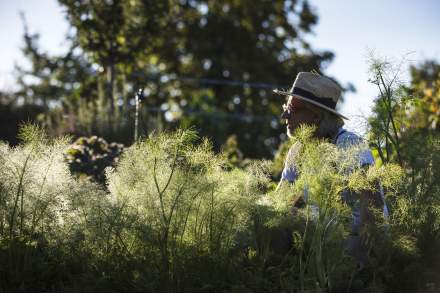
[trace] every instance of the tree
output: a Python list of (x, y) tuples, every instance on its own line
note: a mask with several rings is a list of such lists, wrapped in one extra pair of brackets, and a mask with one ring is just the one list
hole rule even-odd
[(105, 1), (70, 0), (62, 0), (58, 1), (66, 8), (66, 18), (76, 30), (76, 38), (91, 62), (97, 63), (100, 67), (100, 73), (106, 76), (105, 94), (107, 98), (109, 120), (111, 121), (115, 113), (117, 100), (116, 78), (119, 70), (121, 74), (126, 74), (127, 70), (136, 62), (136, 58), (140, 58), (148, 52), (149, 42), (157, 38), (162, 27), (165, 23), (162, 18), (168, 13), (168, 1), (154, 1), (150, 0), (126, 1), (121, 0)]
[[(280, 140), (280, 134), (285, 131), (280, 125), (278, 116), (282, 98), (272, 94), (272, 88), (291, 85), (297, 72), (315, 69), (319, 70), (334, 57), (330, 52), (316, 53), (304, 40), (303, 35), (309, 33), (318, 20), (306, 1), (247, 1), (187, 1), (180, 5), (176, 17), (171, 17), (172, 23), (169, 27), (173, 30), (161, 51), (160, 58), (172, 74), (178, 75), (174, 81), (183, 93), (171, 101), (182, 109), (181, 120), (184, 125), (196, 124), (202, 135), (213, 136), (214, 142), (217, 146), (226, 140), (229, 134), (235, 133), (245, 155), (258, 157), (271, 156)], [(229, 81), (241, 81), (235, 83)]]
[(433, 60), (427, 60), (417, 66), (410, 66), (411, 80), (411, 85), (406, 90), (408, 94), (414, 96), (418, 101), (418, 102), (412, 114), (413, 126), (418, 127), (426, 127), (439, 130), (440, 126), (439, 124), (440, 110), (440, 64)]
[[(55, 133), (71, 132), (76, 133), (91, 131), (97, 131), (96, 122), (89, 119), (79, 119), (78, 123), (72, 123), (71, 119), (64, 119), (71, 117), (79, 117), (83, 112), (98, 113), (98, 82), (91, 64), (83, 55), (75, 39), (71, 38), (71, 43), (67, 53), (52, 57), (38, 47), (39, 35), (30, 33), (23, 15), (25, 31), (24, 36), (23, 54), (31, 62), (29, 67), (16, 66), (19, 89), (13, 94), (16, 103), (21, 101), (27, 104), (40, 106), (45, 110), (38, 120), (44, 124)], [(89, 124), (87, 129), (84, 124)]]
[[(73, 46), (71, 57), (84, 66), (81, 76), (77, 76), (73, 100), (89, 103), (84, 111), (76, 111), (73, 117), (87, 116), (92, 123), (94, 119), (101, 121), (101, 126), (89, 130), (108, 128), (108, 133), (95, 133), (111, 141), (119, 133), (128, 133), (133, 111), (132, 98), (139, 87), (145, 87), (146, 96), (142, 108), (143, 127), (150, 132), (164, 124), (166, 128), (194, 125), (201, 135), (211, 137), (218, 151), (229, 135), (236, 134), (245, 157), (271, 157), (283, 137), (284, 128), (279, 123), (280, 106), (283, 98), (272, 94), (273, 88), (290, 86), (297, 72), (315, 69), (321, 73), (334, 56), (328, 51), (320, 52), (313, 50), (303, 37), (311, 32), (318, 19), (307, 0), (250, 1), (176, 0), (159, 1), (143, 0), (124, 1), (120, 0), (107, 1), (59, 0), (65, 8), (66, 16), (73, 28), (71, 38)], [(48, 74), (47, 78), (56, 79), (60, 63), (55, 61), (33, 70), (36, 76), (42, 70)], [(52, 88), (44, 97), (70, 96), (69, 81), (59, 80), (60, 93)], [(45, 87), (45, 82), (37, 82), (35, 86)], [(66, 106), (60, 115), (66, 115)]]

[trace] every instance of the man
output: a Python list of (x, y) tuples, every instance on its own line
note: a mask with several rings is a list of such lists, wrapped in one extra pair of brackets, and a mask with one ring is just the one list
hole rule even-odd
[[(315, 138), (326, 139), (334, 144), (343, 151), (362, 143), (361, 138), (343, 128), (345, 116), (336, 111), (336, 106), (341, 94), (341, 88), (331, 80), (317, 74), (306, 72), (300, 72), (289, 92), (277, 90), (273, 92), (289, 97), (283, 107), (281, 118), (286, 120), (288, 136), (292, 136), (293, 132), (301, 125), (316, 126)], [(387, 208), (384, 202), (382, 192), (376, 192), (366, 191), (359, 195), (355, 195), (347, 190), (341, 196), (346, 203), (351, 203), (352, 215), (352, 236), (348, 240), (349, 251), (362, 267), (367, 260), (366, 253), (362, 247), (362, 237), (361, 232), (366, 225), (372, 224), (373, 219), (370, 207), (383, 208), (384, 216), (388, 216)], [(293, 157), (297, 155), (301, 147), (299, 144), (295, 144), (290, 149), (286, 159), (279, 186), (283, 181), (294, 182), (298, 176)], [(370, 149), (365, 148), (359, 150), (356, 154), (357, 167), (367, 167), (375, 163)], [(357, 198), (360, 204), (353, 205), (353, 197)], [(304, 194), (304, 201), (307, 201), (307, 190)]]

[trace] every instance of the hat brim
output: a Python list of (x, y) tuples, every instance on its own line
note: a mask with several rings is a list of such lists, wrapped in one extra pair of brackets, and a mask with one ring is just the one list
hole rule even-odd
[(310, 99), (297, 94), (293, 94), (289, 92), (278, 90), (277, 89), (273, 90), (274, 93), (287, 96), (291, 96), (299, 99), (312, 104), (318, 107), (328, 111), (346, 120), (350, 120), (349, 119), (340, 113), (333, 109), (317, 102)]

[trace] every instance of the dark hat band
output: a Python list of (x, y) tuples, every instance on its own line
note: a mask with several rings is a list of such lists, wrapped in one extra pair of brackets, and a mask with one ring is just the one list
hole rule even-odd
[(312, 93), (306, 90), (296, 87), (295, 87), (291, 93), (295, 95), (298, 95), (303, 97), (314, 101), (318, 103), (326, 106), (332, 109), (335, 109), (337, 103), (333, 101), (333, 99), (332, 98), (324, 97), (318, 97), (316, 96)]

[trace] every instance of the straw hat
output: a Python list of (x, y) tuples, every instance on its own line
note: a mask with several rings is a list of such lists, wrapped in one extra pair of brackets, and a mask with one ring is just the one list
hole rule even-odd
[(299, 72), (291, 88), (288, 92), (281, 90), (275, 89), (274, 93), (293, 97), (297, 98), (333, 113), (344, 119), (349, 120), (345, 116), (336, 111), (336, 105), (341, 95), (341, 88), (334, 82), (330, 79), (317, 74), (309, 72)]

